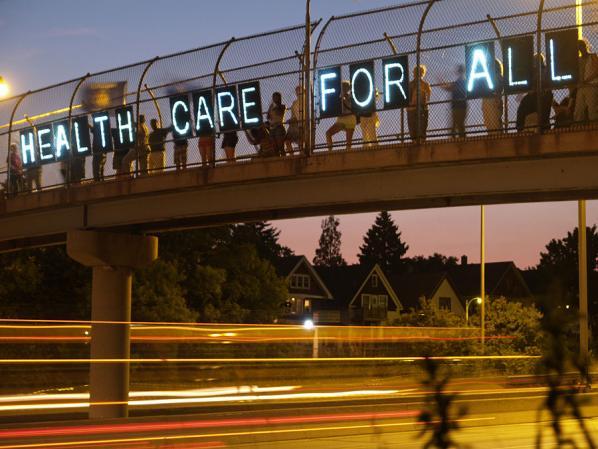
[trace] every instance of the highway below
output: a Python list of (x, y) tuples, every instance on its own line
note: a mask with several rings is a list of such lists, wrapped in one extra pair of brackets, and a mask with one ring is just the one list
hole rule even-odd
[[(4, 423), (0, 425), (0, 449), (35, 448), (157, 448), (190, 449), (227, 447), (286, 448), (360, 448), (423, 447), (423, 441), (416, 439), (422, 427), (417, 421), (420, 411), (426, 407), (426, 394), (422, 391), (386, 391), (378, 395), (372, 392), (346, 390), (341, 397), (316, 398), (313, 389), (311, 395), (299, 388), (293, 390), (297, 396), (273, 399), (282, 392), (245, 392), (246, 400), (240, 399), (238, 393), (233, 396), (234, 401), (227, 406), (215, 402), (214, 406), (191, 407), (187, 404), (173, 404), (132, 406), (132, 415), (141, 415), (122, 420), (91, 421), (83, 419), (35, 423), (30, 420), (42, 418), (29, 415), (26, 422), (8, 424), (4, 415)], [(475, 448), (521, 448), (534, 447), (537, 428), (543, 428), (548, 448), (551, 436), (547, 414), (537, 415), (546, 394), (543, 388), (529, 386), (500, 391), (493, 389), (467, 391), (462, 387), (455, 401), (455, 410), (464, 406), (468, 414), (457, 420), (462, 428), (456, 433), (455, 440)], [(584, 407), (585, 424), (594, 435), (598, 434), (598, 393), (584, 393), (589, 403)], [(566, 421), (565, 429), (581, 443), (578, 447), (586, 447), (581, 441), (580, 428), (572, 421)], [(272, 400), (264, 403), (250, 399), (259, 395), (272, 396)]]

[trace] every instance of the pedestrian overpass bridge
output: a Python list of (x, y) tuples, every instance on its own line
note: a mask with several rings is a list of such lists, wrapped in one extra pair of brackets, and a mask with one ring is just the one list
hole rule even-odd
[(5, 251), (30, 246), (65, 243), (67, 232), (75, 230), (96, 230), (147, 233), (246, 221), (305, 217), (317, 215), (486, 204), (570, 200), (598, 198), (598, 129), (581, 128), (534, 134), (530, 133), (432, 141), (421, 144), (389, 144), (370, 149), (317, 153), (311, 156), (278, 157), (170, 172), (131, 179), (74, 185), (0, 200), (0, 248)]

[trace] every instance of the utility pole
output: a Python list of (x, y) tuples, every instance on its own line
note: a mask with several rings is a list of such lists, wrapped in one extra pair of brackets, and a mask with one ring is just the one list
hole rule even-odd
[[(580, 360), (588, 370), (589, 368), (589, 346), (588, 301), (587, 276), (587, 246), (586, 223), (586, 200), (578, 200), (578, 259), (579, 291), (579, 315), (580, 337)], [(576, 0), (576, 23), (578, 31), (578, 37), (583, 39), (583, 0)], [(583, 381), (588, 382), (588, 374), (586, 370), (586, 377)]]
[(486, 299), (485, 290), (485, 206), (481, 204), (480, 211), (481, 211), (480, 216), (480, 295), (481, 301), (480, 305), (481, 319), (481, 339), (482, 353), (484, 353), (485, 347), (485, 303)]

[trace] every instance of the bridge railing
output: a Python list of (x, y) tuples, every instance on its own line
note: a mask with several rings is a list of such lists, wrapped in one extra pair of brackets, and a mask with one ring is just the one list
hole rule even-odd
[[(422, 110), (428, 109), (427, 139), (452, 139), (450, 93), (442, 88), (455, 79), (455, 67), (465, 62), (465, 45), (517, 36), (533, 36), (535, 50), (545, 51), (544, 32), (582, 27), (584, 36), (598, 48), (598, 0), (526, 0), (504, 1), (454, 0), (425, 0), (412, 3), (329, 18), (324, 24), (313, 23), (312, 72), (313, 123), (302, 127), (313, 150), (300, 153), (301, 157), (326, 150), (326, 131), (336, 122), (334, 118), (320, 119), (318, 99), (317, 74), (320, 69), (342, 65), (342, 79), (349, 79), (349, 64), (361, 61), (380, 60), (397, 54), (408, 55), (411, 70), (419, 63), (427, 67), (426, 79), (431, 85), (431, 97), (427, 107), (421, 97), (412, 108), (384, 110), (381, 96), (376, 100), (379, 126), (376, 130), (377, 142), (411, 145), (409, 114), (412, 118), (411, 129), (421, 124)], [(260, 81), (263, 110), (267, 110), (273, 92), (279, 91), (287, 108), (286, 121), (289, 117), (297, 86), (303, 86), (303, 52), (305, 41), (305, 26), (297, 26), (230, 40), (82, 77), (0, 101), (0, 182), (6, 183), (9, 175), (6, 162), (10, 143), (19, 142), (19, 130), (61, 120), (69, 119), (125, 104), (133, 106), (136, 118), (143, 113), (147, 120), (161, 118), (162, 126), (171, 126), (169, 98), (176, 93), (185, 94), (202, 89), (216, 89), (228, 84)], [(522, 95), (505, 95), (493, 106), (500, 109), (501, 130), (489, 131), (482, 111), (489, 108), (480, 98), (467, 100), (466, 138), (486, 136), (515, 132), (515, 119)], [(58, 162), (42, 166), (41, 188), (68, 187), (70, 163)], [(120, 94), (91, 104), (88, 99), (90, 88), (109, 85), (121, 85)], [(240, 130), (235, 156), (238, 161), (256, 158), (258, 151)], [(215, 165), (229, 162), (222, 148), (223, 135), (217, 131), (213, 161), (203, 167), (208, 171)], [(187, 167), (196, 167), (202, 163), (198, 149), (198, 137), (189, 138)], [(104, 180), (116, 177), (114, 153), (108, 153), (104, 170)], [(175, 169), (173, 139), (167, 141), (166, 170)], [(362, 132), (364, 124), (357, 124), (353, 138), (353, 148), (368, 143)], [(82, 182), (93, 182), (93, 159), (86, 157)], [(334, 135), (334, 151), (341, 151), (348, 148), (344, 132)], [(375, 86), (383, 86), (382, 70), (376, 65)], [(558, 102), (567, 95), (567, 89), (557, 89), (552, 92)], [(495, 58), (504, 62), (501, 45), (495, 46)], [(540, 126), (532, 126), (526, 132), (543, 132)]]

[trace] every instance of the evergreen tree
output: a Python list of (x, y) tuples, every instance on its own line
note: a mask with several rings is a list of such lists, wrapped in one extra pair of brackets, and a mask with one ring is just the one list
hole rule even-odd
[(341, 254), (341, 233), (338, 227), (341, 221), (333, 216), (330, 216), (323, 220), (321, 225), (322, 231), (319, 241), (319, 246), (316, 250), (315, 256), (313, 260), (314, 265), (319, 266), (335, 267), (347, 265)]
[(364, 243), (360, 248), (360, 253), (358, 257), (361, 264), (371, 264), (378, 263), (381, 267), (391, 269), (398, 269), (401, 263), (401, 259), (410, 247), (401, 240), (401, 234), (389, 213), (386, 211), (381, 211), (377, 216), (375, 222), (364, 237)]
[(289, 248), (280, 244), (279, 239), (280, 231), (269, 223), (263, 221), (261, 222), (239, 224), (233, 227), (232, 234), (232, 241), (236, 244), (251, 244), (255, 246), (259, 256), (272, 262), (280, 257), (285, 257), (293, 255), (293, 251)]

